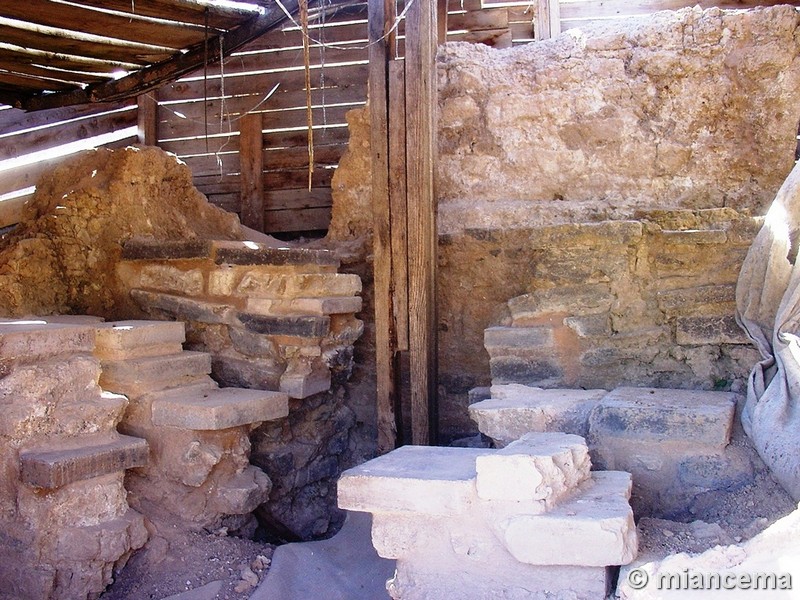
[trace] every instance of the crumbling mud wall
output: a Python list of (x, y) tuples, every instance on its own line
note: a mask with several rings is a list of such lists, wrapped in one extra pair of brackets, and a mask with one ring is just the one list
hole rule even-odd
[(157, 148), (128, 148), (119, 150), (99, 149), (85, 152), (67, 160), (38, 182), (35, 195), (26, 207), (20, 224), (0, 240), (0, 314), (7, 316), (41, 315), (67, 313), (95, 315), (113, 319), (130, 317), (139, 313), (114, 275), (124, 242), (136, 236), (165, 240), (194, 239), (241, 239), (238, 217), (211, 205), (193, 186), (189, 168), (174, 157)]
[[(493, 382), (515, 381), (548, 386), (613, 387), (626, 384), (738, 390), (757, 355), (733, 322), (733, 293), (741, 262), (771, 199), (794, 164), (800, 105), (799, 17), (792, 7), (775, 7), (744, 11), (684, 9), (563, 34), (552, 40), (506, 50), (461, 43), (445, 44), (439, 54), (438, 272), (440, 424), (445, 437), (472, 432), (466, 409), (469, 390)], [(334, 196), (334, 223), (355, 226), (369, 206), (355, 198)], [(368, 152), (368, 135), (350, 145), (350, 153)], [(489, 335), (484, 349), (485, 329), (504, 328)], [(369, 162), (352, 158), (352, 164), (365, 167)]]

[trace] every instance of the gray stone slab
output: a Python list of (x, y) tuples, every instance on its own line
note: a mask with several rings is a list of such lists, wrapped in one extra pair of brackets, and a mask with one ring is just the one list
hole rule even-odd
[(744, 331), (737, 323), (734, 316), (730, 315), (718, 316), (678, 317), (676, 321), (676, 342), (681, 345), (732, 344), (752, 344), (751, 340)]
[(100, 439), (89, 437), (85, 441), (80, 438), (74, 438), (64, 441), (27, 449), (20, 452), (21, 479), (27, 484), (44, 489), (55, 489), (71, 483), (127, 469), (146, 465), (148, 457), (148, 445), (144, 439), (121, 435), (110, 437), (106, 436)]
[(736, 403), (739, 398), (735, 393), (653, 388), (620, 387), (607, 394), (591, 413), (589, 437), (591, 446), (602, 447), (606, 439), (621, 438), (655, 442), (675, 442), (680, 441), (706, 447), (721, 448), (729, 443)]
[(213, 253), (215, 264), (224, 265), (316, 265), (339, 266), (339, 261), (333, 252), (323, 249), (315, 249), (292, 247), (275, 247), (250, 241), (246, 242), (230, 241), (213, 241)]
[(95, 342), (95, 329), (93, 324), (83, 324), (49, 323), (45, 320), (34, 317), (29, 319), (0, 319), (0, 360), (20, 360), (31, 361), (45, 357), (75, 353), (92, 353)]
[(494, 452), (495, 450), (420, 446), (404, 446), (343, 473), (338, 482), (338, 501), (340, 508), (366, 512), (408, 512), (447, 515), (465, 511), (476, 497), (475, 485), (476, 471), (475, 461), (478, 456)]
[(137, 388), (160, 389), (191, 383), (208, 375), (211, 371), (211, 354), (200, 352), (185, 351), (172, 355), (140, 358), (116, 361), (104, 362), (99, 384), (105, 389), (124, 394), (128, 389)]
[(207, 258), (211, 255), (212, 243), (208, 240), (173, 240), (169, 241), (161, 240), (134, 238), (124, 244), (121, 257), (124, 260), (170, 260), (200, 258)]
[(218, 430), (282, 418), (288, 415), (288, 395), (280, 392), (234, 388), (211, 389), (204, 391), (178, 389), (159, 393), (152, 402), (152, 420), (155, 425), (176, 427), (195, 430)]
[(230, 305), (203, 301), (175, 295), (148, 291), (134, 288), (131, 292), (131, 296), (144, 311), (159, 317), (159, 313), (178, 320), (211, 323), (233, 324), (235, 311)]
[(255, 333), (270, 335), (281, 335), (311, 338), (324, 337), (330, 329), (330, 318), (326, 316), (274, 316), (245, 313), (238, 313), (238, 319), (246, 329)]
[(185, 339), (185, 326), (183, 322), (136, 320), (99, 323), (96, 328), (96, 354), (103, 355), (111, 354), (136, 356), (146, 351), (146, 348), (155, 346), (177, 348), (177, 352), (181, 351), (181, 347)]
[(539, 326), (537, 327), (489, 327), (484, 332), (484, 346), (491, 357), (502, 356), (520, 349), (527, 349), (538, 350), (544, 347), (551, 350), (554, 343), (552, 326)]

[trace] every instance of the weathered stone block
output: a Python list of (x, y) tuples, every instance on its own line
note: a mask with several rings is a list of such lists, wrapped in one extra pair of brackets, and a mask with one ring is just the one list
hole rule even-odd
[(218, 485), (210, 502), (215, 510), (224, 514), (247, 514), (254, 510), (268, 498), (272, 483), (268, 476), (260, 469), (249, 464), (244, 470)]
[(285, 372), (285, 363), (277, 358), (262, 357), (255, 359), (240, 355), (230, 353), (213, 355), (212, 363), (212, 373), (215, 380), (226, 386), (275, 390), (279, 389), (280, 376)]
[(754, 472), (752, 463), (746, 452), (741, 451), (739, 447), (728, 446), (723, 454), (713, 455), (696, 455), (685, 457), (678, 466), (678, 475), (680, 482), (686, 486), (708, 490), (736, 489), (752, 483), (754, 479)]
[(102, 360), (119, 360), (178, 353), (182, 351), (182, 345), (185, 340), (185, 327), (183, 323), (177, 322), (132, 320), (98, 324), (96, 331), (96, 342), (95, 355)]
[(562, 367), (552, 359), (538, 358), (526, 358), (514, 356), (504, 356), (490, 359), (490, 368), (493, 384), (519, 383), (532, 386), (550, 384), (556, 384), (563, 375)]
[(449, 515), (466, 511), (475, 496), (476, 458), (493, 450), (418, 446), (404, 446), (343, 473), (338, 482), (338, 501), (340, 508), (365, 512), (411, 512), (425, 514)]
[(685, 345), (726, 344), (750, 344), (751, 340), (737, 323), (733, 315), (724, 316), (692, 317), (678, 317), (676, 323), (676, 340), (678, 344)]
[(277, 248), (250, 241), (241, 242), (237, 241), (212, 241), (214, 262), (219, 265), (329, 265), (339, 267), (339, 262), (334, 253), (329, 250), (291, 247), (281, 247)]
[(664, 243), (669, 244), (694, 245), (722, 244), (727, 243), (727, 234), (725, 230), (717, 229), (695, 229), (693, 230), (662, 230), (656, 237)]
[(10, 364), (9, 361), (20, 362), (33, 362), (52, 356), (79, 353), (92, 353), (95, 341), (95, 334), (93, 325), (76, 325), (52, 323), (33, 318), (25, 320), (0, 320), (0, 364)]
[(602, 337), (607, 337), (611, 335), (610, 319), (608, 313), (601, 313), (583, 316), (568, 317), (563, 320), (564, 325), (570, 328), (579, 338)]
[(563, 432), (583, 436), (587, 436), (589, 415), (592, 410), (606, 394), (606, 390), (554, 389), (544, 389), (515, 384), (491, 386), (491, 398), (469, 406), (470, 416), (478, 425), (480, 431), (494, 440), (500, 446), (504, 446), (530, 432)]
[(139, 358), (120, 361), (110, 361), (104, 364), (99, 384), (104, 388), (118, 393), (131, 394), (135, 392), (162, 389), (195, 383), (205, 379), (211, 371), (211, 357), (208, 353), (184, 351), (173, 355)]
[(357, 275), (351, 274), (329, 273), (312, 274), (261, 276), (253, 274), (245, 275), (235, 289), (234, 293), (245, 297), (253, 297), (283, 299), (321, 297), (350, 296), (358, 295), (361, 291), (361, 280)]
[(244, 313), (239, 313), (237, 317), (247, 330), (260, 334), (292, 336), (311, 338), (324, 337), (330, 330), (330, 318), (322, 316), (272, 316)]
[(591, 464), (586, 443), (582, 437), (563, 433), (529, 433), (494, 453), (476, 457), (476, 484), (478, 496), (484, 500), (501, 500), (541, 502), (541, 511), (551, 508), (563, 497), (588, 478)]
[(595, 223), (575, 223), (548, 226), (539, 228), (531, 240), (531, 247), (544, 249), (555, 247), (563, 248), (577, 246), (586, 246), (593, 247), (607, 245), (619, 246), (633, 244), (640, 240), (643, 234), (642, 224), (637, 221), (603, 221)]
[(247, 298), (245, 307), (248, 312), (266, 315), (314, 315), (325, 316), (333, 314), (353, 314), (359, 312), (362, 307), (362, 298), (358, 296), (342, 297), (316, 298), (299, 298), (287, 300), (260, 298)]
[(228, 334), (234, 349), (244, 355), (252, 357), (269, 357), (276, 358), (280, 356), (280, 352), (277, 345), (270, 337), (238, 327), (228, 327)]
[(208, 323), (233, 323), (235, 311), (230, 305), (209, 302), (173, 295), (148, 291), (134, 288), (131, 292), (131, 296), (145, 312), (156, 314), (163, 313), (175, 319), (185, 321), (198, 321)]
[(589, 441), (592, 446), (602, 446), (606, 439), (624, 438), (640, 440), (644, 442), (663, 442), (680, 440), (684, 443), (709, 448), (722, 448), (729, 443), (736, 402), (739, 397), (734, 393), (668, 389), (620, 387), (607, 394), (590, 415)]
[(735, 302), (735, 284), (726, 284), (722, 285), (703, 285), (695, 287), (663, 291), (657, 293), (658, 308), (668, 315), (681, 314), (696, 314), (697, 307), (709, 305), (716, 306), (733, 306)]
[(505, 520), (497, 526), (502, 533), (506, 548), (519, 562), (536, 565), (571, 565), (596, 567), (627, 564), (636, 558), (638, 547), (637, 531), (629, 501), (631, 490), (631, 475), (623, 472), (608, 471), (593, 473), (591, 480), (585, 482), (572, 500), (562, 503), (549, 512), (539, 515), (516, 515)]
[(552, 351), (554, 341), (552, 327), (546, 325), (535, 327), (489, 327), (484, 332), (484, 346), (491, 357), (505, 356), (509, 354), (516, 354), (521, 350), (530, 350), (535, 353)]
[(153, 400), (151, 409), (153, 424), (197, 430), (219, 430), (281, 418), (288, 415), (288, 397), (285, 393), (234, 388), (209, 389), (203, 392), (187, 391), (180, 388), (159, 393)]
[(168, 260), (204, 258), (210, 257), (212, 242), (198, 239), (186, 240), (160, 240), (140, 238), (134, 238), (127, 241), (123, 248), (121, 258), (125, 260)]
[(197, 268), (191, 269), (181, 269), (168, 264), (148, 264), (141, 269), (135, 281), (131, 284), (137, 288), (143, 288), (190, 296), (196, 296), (203, 293), (205, 285), (203, 270)]
[(39, 488), (55, 489), (71, 483), (147, 464), (148, 452), (147, 442), (143, 439), (120, 435), (99, 437), (72, 438), (44, 446), (29, 448), (20, 452), (21, 479), (26, 483)]
[(544, 290), (540, 290), (510, 299), (508, 303), (514, 322), (532, 319), (552, 313), (563, 313), (567, 315), (583, 315), (608, 312), (611, 308), (615, 299), (608, 284), (592, 284), (594, 285), (562, 286)]
[(314, 394), (326, 391), (331, 388), (331, 373), (329, 369), (323, 365), (316, 365), (305, 368), (298, 368), (290, 366), (280, 378), (280, 382), (279, 389), (290, 397), (297, 399), (304, 399)]

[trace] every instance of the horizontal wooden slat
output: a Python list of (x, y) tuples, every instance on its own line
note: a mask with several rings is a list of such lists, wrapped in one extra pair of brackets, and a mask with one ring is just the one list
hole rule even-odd
[(315, 208), (302, 211), (288, 210), (265, 211), (265, 233), (271, 233), (325, 230), (329, 227), (331, 218), (331, 208)]
[[(264, 173), (264, 185), (265, 189), (275, 190), (284, 189), (300, 189), (307, 185), (308, 179), (308, 169), (292, 169), (290, 170), (276, 171)], [(314, 169), (312, 180), (312, 187), (329, 187), (333, 173), (333, 169), (327, 169), (318, 167)]]
[[(226, 94), (248, 94), (255, 90), (270, 91), (275, 84), (280, 84), (279, 90), (303, 89), (304, 83), (304, 75), (302, 69), (279, 73), (252, 74), (245, 76), (235, 76), (225, 77), (224, 84)], [(320, 87), (322, 79), (325, 85), (336, 87), (345, 87), (349, 85), (365, 86), (367, 69), (367, 64), (353, 65), (328, 65), (322, 70), (314, 68), (311, 72), (311, 88)], [(218, 77), (207, 81), (200, 80), (188, 82), (178, 82), (160, 89), (158, 95), (159, 101), (183, 101), (190, 99), (221, 96), (222, 82)]]
[(448, 41), (458, 41), (483, 44), (497, 48), (509, 48), (513, 45), (512, 32), (508, 29), (500, 29), (496, 30), (473, 31), (460, 34), (448, 34)]
[(167, 0), (149, 0), (145, 2), (132, 2), (128, 0), (78, 0), (79, 4), (109, 9), (125, 13), (129, 13), (179, 22), (191, 23), (202, 26), (207, 22), (210, 27), (222, 30), (226, 30), (239, 24), (252, 13), (228, 8), (223, 3), (210, 3), (206, 5), (198, 3), (174, 2)]
[(20, 88), (26, 90), (39, 90), (44, 88), (54, 90), (65, 90), (73, 88), (69, 84), (51, 79), (44, 79), (32, 76), (28, 76), (20, 74), (4, 72), (0, 71), (0, 85), (5, 89), (9, 89)]
[(0, 201), (0, 228), (16, 224), (20, 221), (24, 204), (28, 200), (32, 197), (32, 193), (31, 194), (8, 200)]
[(453, 14), (448, 16), (448, 30), (462, 30), (473, 31), (489, 29), (498, 29), (507, 28), (509, 20), (508, 10), (504, 9), (485, 9), (483, 10), (467, 12), (459, 14)]
[[(791, 4), (798, 5), (798, 2), (782, 2), (778, 0), (757, 1), (753, 0), (729, 1), (698, 0), (586, 0), (574, 2), (560, 2), (560, 13), (562, 22), (574, 19), (588, 19), (593, 20), (647, 14), (663, 10), (673, 10), (698, 5), (702, 8), (709, 8), (714, 7), (740, 9), (781, 4)], [(572, 26), (567, 23), (567, 27)]]
[(18, 29), (4, 25), (0, 25), (0, 40), (9, 44), (13, 44), (25, 48), (30, 48), (52, 52), (64, 53), (108, 60), (121, 61), (143, 65), (163, 60), (170, 57), (170, 53), (162, 53), (143, 49), (138, 53), (127, 47), (111, 43), (104, 43), (73, 39)]
[[(264, 153), (264, 166), (265, 170), (301, 168), (307, 165), (308, 155), (306, 146), (299, 146), (297, 147), (277, 149), (277, 150), (266, 149)], [(322, 165), (337, 165), (342, 155), (346, 150), (347, 144), (339, 143), (341, 144), (323, 145), (315, 145), (314, 152), (315, 164)]]
[(205, 194), (211, 203), (229, 212), (239, 214), (241, 206), (241, 196), (239, 192), (234, 193), (218, 194)]
[(19, 19), (46, 26), (57, 27), (99, 35), (112, 35), (126, 40), (161, 45), (169, 45), (176, 48), (187, 47), (203, 41), (205, 33), (201, 25), (190, 26), (178, 23), (170, 25), (166, 22), (153, 19), (143, 19), (138, 15), (123, 16), (79, 6), (56, 5), (50, 0), (22, 0), (17, 2), (5, 2), (0, 5), (0, 16)]
[(137, 121), (136, 110), (126, 110), (118, 113), (93, 115), (24, 133), (3, 138), (0, 144), (0, 160), (12, 158), (21, 155), (48, 149), (63, 144), (96, 136), (135, 125)]
[[(215, 77), (223, 73), (227, 75), (233, 75), (237, 73), (281, 69), (302, 68), (304, 64), (302, 47), (278, 51), (266, 51), (249, 53), (245, 55), (233, 57), (226, 62), (221, 70), (217, 66), (209, 67), (207, 73), (209, 77)], [(310, 49), (310, 64), (315, 67), (321, 64), (327, 65), (368, 60), (368, 50), (360, 48), (345, 49), (335, 48), (328, 48), (322, 54), (319, 47)], [(195, 77), (199, 77), (202, 73), (198, 73)]]
[(332, 204), (332, 190), (328, 187), (326, 188), (313, 188), (310, 193), (307, 188), (299, 189), (289, 189), (264, 192), (266, 210), (305, 210), (315, 208), (329, 208)]
[(107, 77), (103, 74), (98, 74), (91, 72), (59, 69), (45, 66), (38, 66), (29, 62), (21, 61), (15, 56), (8, 56), (11, 52), (4, 52), (0, 49), (0, 69), (16, 73), (25, 74), (48, 79), (54, 79), (73, 82), (79, 84), (88, 84), (105, 80)]

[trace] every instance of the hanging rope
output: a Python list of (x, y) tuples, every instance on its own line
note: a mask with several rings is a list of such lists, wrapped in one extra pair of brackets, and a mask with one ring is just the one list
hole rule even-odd
[(311, 192), (313, 179), (314, 165), (313, 121), (311, 87), (310, 56), (310, 48), (308, 32), (308, 0), (300, 0), (299, 3), (301, 26), (303, 34), (303, 48), (305, 79), (306, 97), (306, 108), (308, 140), (308, 191)]

